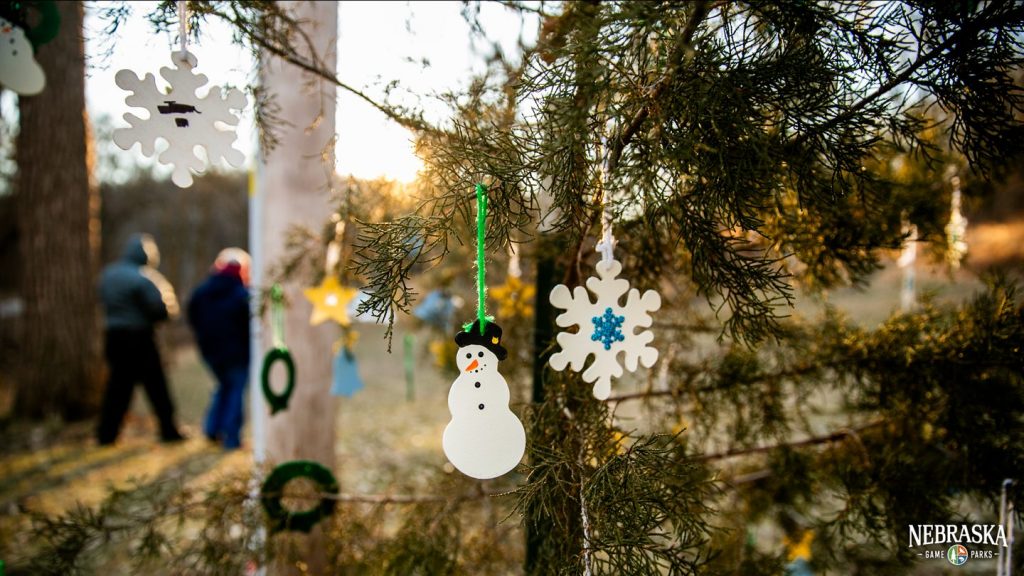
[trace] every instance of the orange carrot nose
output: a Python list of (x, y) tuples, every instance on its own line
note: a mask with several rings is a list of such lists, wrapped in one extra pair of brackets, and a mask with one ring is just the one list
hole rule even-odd
[(465, 371), (471, 371), (477, 368), (479, 364), (477, 360), (474, 359), (466, 368)]

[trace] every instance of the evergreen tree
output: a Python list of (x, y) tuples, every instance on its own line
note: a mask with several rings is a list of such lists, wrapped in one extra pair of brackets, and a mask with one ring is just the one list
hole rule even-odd
[[(941, 230), (949, 194), (929, 194), (888, 174), (887, 160), (901, 154), (941, 173), (941, 150), (958, 151), (981, 180), (1020, 160), (1024, 93), (1014, 75), (1021, 65), (1024, 9), (1019, 3), (599, 3), (580, 2), (544, 17), (541, 41), (516, 67), (497, 66), (476, 84), (447, 130), (423, 131), (430, 213), (392, 221), (364, 239), (357, 257), (362, 270), (407, 269), (388, 259), (416, 259), (393, 248), (393, 231), (424, 235), (445, 247), (453, 218), (468, 218), (467, 190), (480, 178), (491, 183), (492, 251), (527, 237), (521, 248), (538, 261), (537, 363), (550, 351), (551, 316), (545, 299), (555, 278), (573, 287), (593, 268), (602, 186), (607, 187), (616, 217), (619, 251), (631, 279), (671, 294), (659, 318), (661, 347), (697, 348), (703, 328), (720, 335), (720, 350), (697, 362), (693, 353), (668, 356), (669, 387), (648, 401), (668, 416), (645, 426), (648, 431), (684, 429), (671, 439), (632, 432), (589, 396), (589, 385), (540, 369), (534, 382), (529, 479), (520, 490), (520, 508), (530, 534), (527, 563), (530, 573), (575, 572), (590, 562), (598, 573), (697, 573), (715, 550), (729, 549), (728, 537), (710, 527), (729, 525), (738, 548), (748, 527), (767, 521), (818, 533), (819, 563), (895, 567), (907, 561), (907, 524), (949, 521), (967, 502), (994, 502), (1003, 479), (1019, 471), (1022, 413), (1021, 308), (1012, 285), (998, 282), (961, 310), (929, 308), (914, 316), (894, 318), (875, 331), (864, 331), (835, 316), (816, 326), (785, 320), (797, 284), (819, 289), (863, 281), (879, 267), (879, 258), (904, 240), (899, 219), (906, 212), (925, 230)], [(756, 553), (740, 551), (712, 560), (715, 570), (756, 574)], [(379, 308), (403, 300), (404, 277), (372, 285)], [(732, 494), (710, 497), (709, 479), (716, 476)], [(713, 316), (692, 305), (695, 295), (707, 297)], [(935, 131), (946, 135), (939, 147), (927, 139)], [(782, 559), (763, 563), (770, 573)]]

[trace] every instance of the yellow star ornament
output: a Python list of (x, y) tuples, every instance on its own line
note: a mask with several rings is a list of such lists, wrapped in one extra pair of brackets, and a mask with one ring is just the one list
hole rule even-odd
[(535, 286), (531, 284), (525, 284), (517, 277), (509, 276), (505, 284), (490, 289), (489, 294), (497, 303), (498, 307), (497, 316), (501, 318), (518, 317), (527, 319), (532, 318), (534, 312), (533, 303), (536, 291)]
[(317, 325), (329, 319), (345, 327), (349, 326), (351, 321), (347, 313), (347, 308), (351, 300), (357, 295), (358, 291), (350, 287), (340, 285), (336, 277), (332, 275), (327, 275), (319, 286), (303, 289), (304, 296), (313, 304), (313, 311), (310, 318), (310, 325)]

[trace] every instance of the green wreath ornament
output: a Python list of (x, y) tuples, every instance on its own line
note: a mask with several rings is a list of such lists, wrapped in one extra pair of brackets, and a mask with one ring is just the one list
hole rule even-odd
[[(17, 0), (10, 2), (5, 2), (0, 8), (0, 16), (23, 29), (34, 50), (38, 50), (41, 45), (49, 42), (55, 38), (60, 29), (61, 17), (56, 2), (52, 0)], [(30, 12), (37, 13), (37, 17), (33, 19), (36, 25), (29, 27)]]
[[(291, 396), (294, 389), (295, 379), (295, 366), (290, 353), (286, 347), (274, 347), (264, 357), (261, 374), (261, 386), (265, 397), (271, 408), (272, 415), (287, 408)], [(283, 362), (287, 372), (286, 385), (281, 394), (277, 394), (270, 385), (270, 375), (273, 364), (279, 361)]]
[(271, 532), (286, 530), (308, 533), (319, 522), (333, 513), (336, 503), (334, 498), (323, 497), (315, 507), (302, 511), (289, 511), (282, 505), (281, 498), (284, 486), (290, 481), (297, 478), (308, 478), (316, 484), (320, 492), (335, 495), (340, 491), (338, 483), (330, 470), (317, 462), (298, 460), (281, 464), (274, 469), (264, 482), (261, 491), (261, 503), (270, 521)]

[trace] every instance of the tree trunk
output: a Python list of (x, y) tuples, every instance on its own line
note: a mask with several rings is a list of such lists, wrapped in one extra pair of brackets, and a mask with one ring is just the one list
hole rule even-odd
[[(335, 132), (336, 88), (331, 84), (310, 80), (308, 73), (277, 58), (266, 56), (261, 60), (261, 83), (266, 92), (275, 95), (282, 121), (278, 147), (267, 154), (258, 174), (255, 200), (258, 204), (257, 236), (250, 239), (263, 281), (268, 281), (261, 271), (273, 268), (285, 254), (284, 245), (287, 229), (296, 224), (320, 231), (326, 215), (331, 214), (330, 195), (334, 166), (333, 140)], [(341, 334), (333, 323), (310, 326), (311, 305), (303, 296), (302, 289), (312, 283), (310, 278), (295, 277), (283, 284), (287, 306), (284, 324), (284, 336), (295, 365), (295, 387), (287, 409), (269, 417), (267, 424), (267, 463), (272, 466), (293, 460), (313, 460), (330, 469), (334, 468), (336, 403), (330, 393), (333, 343)], [(296, 20), (308, 23), (306, 30), (326, 68), (332, 70), (336, 64), (337, 2), (279, 2)], [(327, 574), (324, 535), (318, 525), (308, 537), (299, 537), (299, 559), (312, 574)], [(255, 352), (259, 357), (272, 347), (272, 331), (265, 321), (262, 327), (262, 347)], [(276, 574), (295, 573), (294, 564), (282, 563), (271, 567)]]
[(67, 419), (78, 419), (94, 414), (98, 406), (101, 382), (97, 307), (94, 289), (96, 258), (99, 246), (99, 194), (90, 174), (93, 153), (85, 108), (83, 9), (82, 2), (59, 2), (58, 7), (61, 18), (60, 32), (54, 40), (38, 48), (36, 56), (46, 75), (47, 87), (38, 95), (19, 98), (20, 128), (16, 143), (17, 173), (16, 184), (21, 270), (21, 296), (25, 303), (21, 326), (20, 353), (15, 414), (35, 419), (57, 414)]
[[(547, 365), (551, 355), (551, 342), (555, 339), (554, 330), (554, 309), (549, 300), (549, 295), (555, 285), (556, 258), (550, 249), (552, 243), (548, 236), (541, 234), (538, 239), (534, 325), (534, 359), (531, 401), (535, 404), (542, 404), (546, 398), (544, 382)], [(551, 520), (547, 518), (533, 525), (527, 524), (525, 531), (526, 539), (524, 573), (528, 575), (541, 574), (552, 567), (546, 564), (542, 550), (547, 542), (552, 536), (553, 529)], [(529, 517), (542, 516), (543, 510), (529, 510)], [(538, 432), (535, 429), (531, 431), (531, 437)]]

